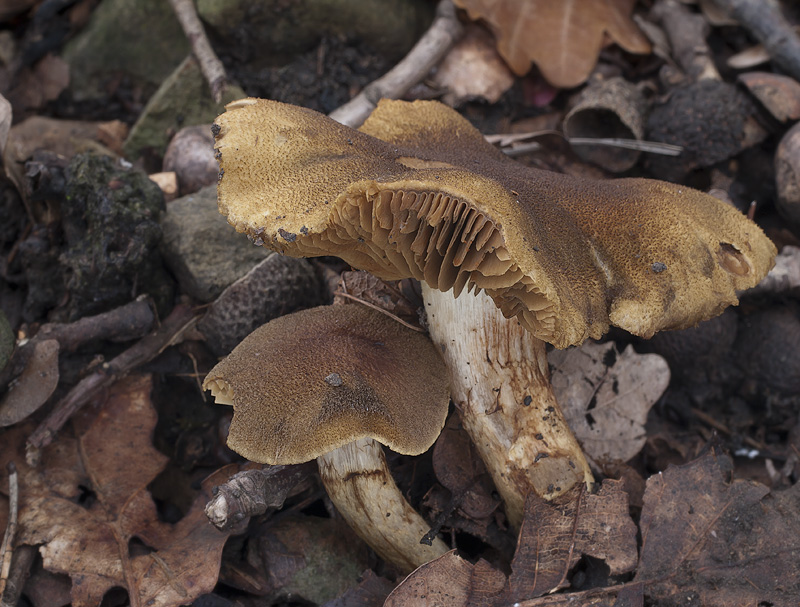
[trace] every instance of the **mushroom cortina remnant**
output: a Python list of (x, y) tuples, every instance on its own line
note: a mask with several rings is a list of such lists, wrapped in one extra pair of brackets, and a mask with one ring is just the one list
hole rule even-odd
[[(561, 348), (603, 335), (612, 324), (646, 338), (660, 330), (690, 327), (738, 302), (737, 292), (754, 286), (771, 267), (776, 249), (755, 224), (717, 199), (687, 187), (645, 179), (591, 181), (524, 167), (502, 155), (456, 112), (436, 102), (382, 101), (358, 132), (310, 110), (265, 100), (246, 99), (231, 103), (214, 124), (222, 176), (218, 188), (220, 210), (231, 224), (260, 244), (293, 256), (335, 255), (386, 280), (415, 277), (431, 288), (425, 295), (433, 339), (442, 345), (451, 371), (452, 395), (506, 503), (511, 520), (518, 523), (527, 489), (551, 497), (592, 476), (560, 414), (549, 387), (543, 340)], [(556, 471), (552, 481), (531, 480), (547, 467)], [(456, 298), (464, 289), (484, 292), (477, 298)], [(499, 339), (510, 339), (518, 343), (495, 353)], [(499, 313), (483, 303), (488, 294)], [(474, 342), (460, 344), (463, 337), (479, 335)], [(471, 326), (477, 313), (482, 327)], [(458, 310), (475, 304), (479, 311)], [(549, 438), (537, 428), (551, 428)], [(432, 290), (454, 292), (443, 297)]]
[(218, 403), (233, 405), (234, 411), (227, 446), (252, 461), (270, 464), (295, 464), (317, 459), (322, 480), (333, 503), (352, 528), (382, 557), (407, 572), (445, 552), (448, 548), (440, 538), (427, 545), (419, 543), (430, 527), (407, 502), (391, 477), (379, 443), (401, 454), (417, 455), (430, 448), (444, 425), (449, 403), (447, 371), (437, 349), (426, 336), (404, 327), (381, 313), (359, 305), (340, 305), (315, 308), (279, 317), (253, 332), (207, 374), (203, 387), (210, 390)]

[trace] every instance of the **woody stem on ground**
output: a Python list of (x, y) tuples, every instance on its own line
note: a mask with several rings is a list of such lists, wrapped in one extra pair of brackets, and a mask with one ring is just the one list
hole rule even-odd
[(423, 283), (423, 296), (431, 339), (440, 347), (451, 376), (451, 397), (459, 412), (465, 429), (472, 439), (506, 505), (507, 517), (516, 528), (521, 524), (526, 497), (531, 491), (546, 499), (556, 497), (581, 482), (592, 483), (593, 477), (583, 451), (568, 426), (552, 392), (544, 342), (534, 337), (514, 319), (505, 319), (488, 295), (465, 293), (455, 299), (452, 294), (431, 289)]
[(457, 16), (455, 7), (450, 0), (440, 0), (434, 21), (431, 26), (404, 58), (393, 68), (383, 76), (369, 84), (355, 97), (331, 113), (329, 117), (343, 124), (356, 128), (361, 125), (375, 108), (379, 100), (385, 98), (396, 99), (402, 96), (413, 86), (425, 78), (432, 68), (436, 66), (462, 35), (463, 28)]

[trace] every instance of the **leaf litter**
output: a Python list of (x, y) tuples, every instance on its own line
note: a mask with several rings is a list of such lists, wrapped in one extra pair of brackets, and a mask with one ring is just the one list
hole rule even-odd
[(31, 429), (27, 424), (14, 427), (4, 435), (4, 446), (0, 455), (2, 465), (13, 459), (19, 468), (21, 497), (17, 545), (38, 545), (45, 570), (69, 575), (72, 580), (72, 604), (76, 607), (99, 605), (107, 591), (114, 587), (128, 588), (131, 604), (164, 607), (188, 603), (198, 596), (211, 591), (216, 583), (222, 549), (228, 534), (209, 526), (203, 507), (210, 497), (210, 486), (221, 479), (209, 479), (185, 517), (173, 525), (160, 522), (155, 502), (146, 487), (165, 467), (168, 459), (150, 444), (157, 417), (149, 397), (153, 379), (145, 375), (128, 377), (116, 383), (98, 409), (81, 414), (75, 421), (77, 430), (74, 438), (63, 436), (44, 450), (41, 468), (32, 468), (24, 463), (24, 441)]
[[(517, 604), (526, 607), (545, 605), (642, 605), (645, 597), (657, 606), (677, 606), (696, 604), (717, 607), (744, 605), (793, 605), (800, 596), (800, 493), (799, 485), (774, 493), (765, 486), (748, 480), (730, 480), (731, 459), (712, 450), (686, 465), (672, 466), (648, 480), (638, 529), (628, 515), (627, 496), (616, 481), (605, 481), (596, 495), (577, 489), (552, 502), (529, 498), (511, 573), (501, 590), (497, 588), (499, 571), (484, 561), (472, 564), (451, 552), (415, 571), (394, 590), (386, 604), (395, 607), (443, 604), (458, 606)], [(583, 554), (604, 560), (612, 577), (636, 570), (632, 580), (614, 583), (610, 576), (606, 585), (559, 596), (545, 596), (565, 586), (569, 572)], [(637, 532), (641, 538), (637, 556)]]
[[(655, 387), (667, 381), (663, 369), (632, 356), (627, 365), (644, 367), (637, 374), (622, 364), (629, 350), (613, 357), (601, 345), (563, 352), (567, 363), (554, 367), (553, 383), (567, 382), (563, 400), (587, 452), (606, 475), (626, 481), (607, 480), (596, 490), (575, 491), (552, 503), (530, 500), (516, 546), (495, 493), (454, 415), (432, 454), (405, 465), (414, 478), (403, 486), (425, 497), (417, 499), (459, 548), (419, 569), (392, 591), (386, 605), (634, 605), (796, 605), (800, 595), (798, 561), (800, 499), (797, 484), (781, 492), (753, 482), (732, 479), (732, 470), (746, 474), (746, 467), (714, 452), (642, 480), (669, 458), (684, 462), (705, 438), (678, 436), (686, 426), (671, 434), (648, 433), (648, 448), (641, 452), (645, 437), (644, 421), (657, 397)], [(47, 569), (36, 566), (25, 595), (35, 606), (107, 604), (114, 589), (128, 588), (132, 605), (228, 604), (225, 568), (215, 586), (227, 534), (212, 528), (201, 511), (210, 498), (209, 486), (226, 481), (231, 467), (223, 467), (205, 483), (185, 517), (173, 525), (160, 521), (149, 487), (168, 462), (151, 444), (155, 421), (148, 375), (121, 380), (59, 434), (36, 469), (24, 465), (24, 443), (33, 426), (20, 421), (48, 399), (53, 381), (58, 382), (57, 350), (45, 368), (30, 367), (30, 374), (43, 373), (52, 381), (17, 389), (17, 403), (0, 407), (17, 426), (0, 431), (0, 465), (14, 459), (20, 470), (22, 508), (17, 549), (34, 544)], [(647, 45), (630, 18), (634, 0), (571, 0), (559, 3), (460, 0), (474, 18), (481, 10), (507, 62), (521, 75), (534, 63), (551, 83), (564, 87), (583, 82), (610, 41), (633, 53)], [(98, 142), (119, 152), (124, 134), (107, 135), (112, 123), (58, 120), (21, 114), (5, 152), (6, 168), (22, 190), (29, 183), (20, 171), (37, 147), (72, 155), (77, 147), (101, 148)], [(374, 559), (354, 586), (326, 605), (333, 607), (381, 605), (398, 578)], [(63, 67), (54, 54), (26, 73), (16, 109), (33, 110), (63, 88)], [(464, 98), (450, 101), (467, 105), (471, 96), (493, 97), (505, 91), (507, 77), (475, 89), (494, 54), (481, 47), (479, 61), (462, 57), (458, 75)], [(349, 297), (390, 307), (390, 312), (412, 324), (418, 321), (416, 305), (398, 304), (397, 289), (360, 277), (350, 284)], [(281, 533), (285, 510), (264, 526), (258, 520), (228, 548), (254, 555), (257, 534)], [(314, 557), (315, 541), (292, 543), (293, 531), (280, 541), (286, 552), (270, 555), (299, 569)], [(8, 521), (7, 476), (0, 470), (0, 532)], [(289, 502), (289, 515), (304, 514), (315, 495), (306, 491), (304, 500)], [(191, 358), (195, 375), (205, 367), (191, 341), (180, 355)], [(213, 469), (232, 460), (216, 438)], [(8, 103), (0, 121), (0, 141), (4, 141), (12, 120)], [(774, 451), (775, 458), (751, 464), (769, 470), (781, 465), (783, 454)], [(243, 585), (235, 604), (264, 604), (242, 595), (259, 593)], [(313, 52), (317, 66), (335, 63), (333, 52)], [(786, 467), (797, 462), (796, 443), (787, 445)], [(200, 462), (208, 452), (188, 441)], [(579, 170), (581, 166), (568, 161), (564, 171)], [(587, 582), (590, 565), (601, 571)], [(789, 486), (798, 469), (782, 478)], [(62, 367), (61, 384), (71, 384)], [(759, 438), (766, 446), (779, 441)], [(568, 586), (569, 592), (547, 594)], [(771, 58), (763, 50), (759, 62)], [(521, 82), (529, 87), (536, 77)]]

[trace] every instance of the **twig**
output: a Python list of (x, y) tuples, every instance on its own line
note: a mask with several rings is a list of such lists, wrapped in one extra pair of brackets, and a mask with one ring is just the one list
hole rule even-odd
[(794, 29), (781, 12), (778, 3), (773, 0), (713, 0), (716, 5), (725, 11), (735, 19), (755, 37), (765, 48), (774, 62), (789, 75), (796, 80), (800, 80), (800, 39)]
[(443, 57), (461, 36), (463, 28), (457, 17), (455, 8), (450, 0), (440, 0), (436, 13), (436, 17), (431, 26), (406, 56), (393, 68), (383, 76), (369, 84), (354, 98), (331, 113), (330, 117), (345, 125), (355, 128), (359, 127), (374, 109), (381, 98), (397, 99), (407, 92), (412, 86), (422, 80)]
[(74, 386), (30, 436), (26, 447), (27, 453), (26, 458), (32, 466), (37, 462), (40, 450), (52, 442), (55, 435), (71, 416), (95, 395), (137, 367), (155, 358), (158, 354), (178, 340), (182, 334), (196, 319), (193, 310), (188, 306), (179, 303), (165, 320), (160, 328), (144, 338)]
[(2, 598), (10, 572), (13, 552), (13, 545), (16, 533), (18, 514), (19, 491), (18, 486), (18, 475), (16, 467), (13, 462), (9, 462), (7, 468), (9, 475), (9, 514), (7, 526), (0, 551), (0, 598)]
[(720, 75), (715, 66), (711, 50), (705, 41), (708, 34), (709, 28), (707, 21), (700, 15), (694, 14), (675, 0), (662, 0), (654, 6), (653, 13), (665, 29), (672, 48), (672, 55), (685, 73), (693, 82), (705, 79), (721, 80)]
[(17, 607), (25, 584), (30, 574), (31, 568), (38, 554), (38, 547), (27, 545), (20, 545), (14, 551), (14, 556), (9, 577), (6, 585), (5, 592), (0, 595), (0, 607)]
[(213, 488), (213, 499), (207, 504), (205, 512), (211, 523), (221, 530), (229, 529), (250, 517), (263, 514), (270, 508), (281, 508), (289, 492), (315, 469), (314, 461), (299, 465), (285, 466), (271, 466), (260, 469), (249, 470), (235, 474), (224, 484)]
[(35, 336), (16, 349), (12, 358), (0, 375), (0, 388), (5, 386), (22, 371), (34, 350), (36, 344), (48, 339), (58, 340), (60, 352), (71, 352), (91, 341), (102, 339), (121, 342), (140, 338), (151, 330), (155, 322), (155, 317), (152, 301), (146, 296), (107, 312), (93, 316), (85, 317), (72, 323), (51, 323), (43, 325)]
[(197, 14), (193, 0), (169, 0), (172, 7), (190, 44), (194, 55), (198, 62), (202, 73), (210, 88), (212, 97), (216, 103), (219, 103), (228, 85), (228, 79), (223, 65), (213, 50), (207, 37), (203, 26)]

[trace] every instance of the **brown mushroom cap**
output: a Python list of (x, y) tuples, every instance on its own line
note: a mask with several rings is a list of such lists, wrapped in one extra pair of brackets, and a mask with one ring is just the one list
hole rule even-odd
[(776, 250), (760, 229), (735, 209), (710, 196), (686, 187), (644, 179), (593, 181), (523, 167), (487, 144), (479, 132), (456, 112), (437, 102), (382, 101), (359, 133), (310, 110), (267, 100), (246, 99), (229, 104), (215, 124), (220, 165), (219, 206), (230, 223), (260, 244), (294, 256), (335, 255), (386, 280), (413, 276), (442, 291), (453, 289), (456, 296), (466, 287), (486, 290), (506, 317), (515, 317), (536, 336), (561, 348), (600, 336), (613, 324), (645, 338), (660, 330), (690, 327), (738, 302), (736, 292), (752, 287), (770, 270)]
[(340, 305), (319, 307), (283, 316), (262, 326), (247, 337), (207, 375), (203, 387), (211, 390), (218, 403), (234, 405), (234, 415), (228, 438), (229, 447), (251, 461), (272, 464), (291, 464), (305, 462), (360, 438), (373, 438), (398, 453), (416, 455), (428, 449), (443, 427), (449, 404), (449, 384), (447, 370), (436, 348), (426, 336), (405, 327), (381, 313), (359, 305)]

